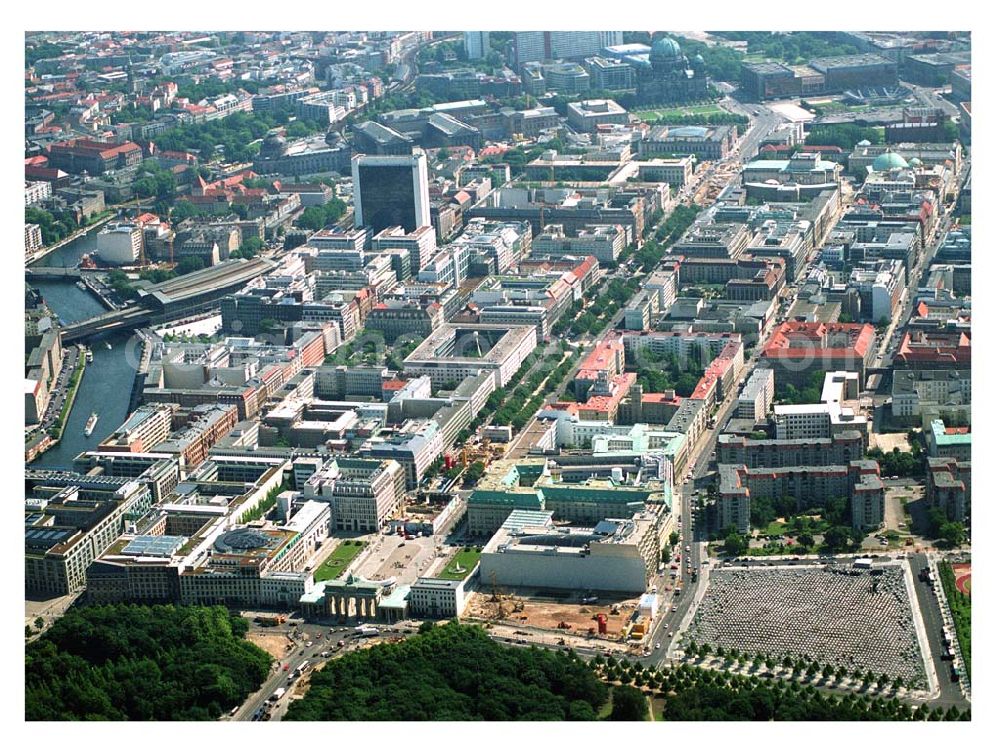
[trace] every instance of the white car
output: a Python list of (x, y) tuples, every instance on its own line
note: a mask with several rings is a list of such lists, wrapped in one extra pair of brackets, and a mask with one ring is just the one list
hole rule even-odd
[(658, 650), (661, 648), (661, 643), (657, 642), (654, 647), (657, 651)]

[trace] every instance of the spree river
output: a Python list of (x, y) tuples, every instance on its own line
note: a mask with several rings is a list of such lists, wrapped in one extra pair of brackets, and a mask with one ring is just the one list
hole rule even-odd
[[(81, 452), (95, 449), (98, 443), (120, 425), (127, 415), (130, 396), (141, 347), (132, 333), (127, 331), (93, 337), (89, 342), (95, 359), (87, 367), (60, 442), (37, 458), (30, 466), (70, 469), (74, 458)], [(89, 292), (79, 289), (72, 280), (64, 281), (38, 281), (33, 284), (61, 321), (69, 324), (107, 311)], [(89, 241), (85, 238), (68, 245), (47, 257), (49, 266), (75, 265), (82, 253), (89, 250), (78, 243)], [(100, 416), (91, 437), (85, 436), (84, 429), (88, 418), (93, 411)]]
[(95, 252), (97, 248), (97, 233), (99, 229), (94, 230), (64, 245), (38, 260), (34, 265), (40, 267), (61, 267), (76, 268), (83, 254)]

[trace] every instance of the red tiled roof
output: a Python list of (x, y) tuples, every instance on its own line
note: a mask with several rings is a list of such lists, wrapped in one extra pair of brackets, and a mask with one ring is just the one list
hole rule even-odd
[[(868, 324), (826, 323), (818, 322), (785, 322), (777, 328), (761, 355), (770, 358), (833, 358), (864, 357), (875, 337), (875, 328)], [(849, 343), (838, 347), (824, 347), (828, 337), (846, 335)]]
[(619, 353), (624, 351), (623, 340), (619, 337), (613, 337), (601, 341), (587, 357), (585, 358), (580, 367), (580, 371), (599, 371), (603, 370), (608, 371), (612, 370), (616, 359)]
[(66, 172), (53, 168), (30, 166), (25, 166), (25, 178), (29, 180), (35, 180), (54, 181), (68, 176)]

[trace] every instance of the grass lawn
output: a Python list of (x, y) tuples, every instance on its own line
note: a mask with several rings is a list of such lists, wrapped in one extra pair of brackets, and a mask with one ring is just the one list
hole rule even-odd
[(364, 547), (363, 541), (343, 541), (317, 570), (314, 577), (316, 582), (339, 578)]
[(665, 698), (659, 697), (651, 697), (649, 700), (651, 706), (652, 718), (655, 721), (663, 721), (663, 710), (665, 703)]
[(761, 533), (762, 536), (769, 536), (784, 535), (787, 533), (788, 527), (787, 523), (775, 520), (769, 523), (765, 529)]
[(642, 121), (652, 121), (657, 120), (660, 116), (677, 114), (682, 115), (692, 115), (726, 113), (727, 112), (716, 104), (704, 104), (701, 105), (661, 108), (646, 110), (635, 111), (635, 113)]
[(608, 696), (603, 706), (598, 710), (597, 717), (598, 720), (608, 720), (613, 708), (612, 696), (611, 692), (612, 688), (610, 685), (608, 688)]
[(480, 553), (478, 550), (465, 548), (457, 552), (441, 572), (437, 576), (437, 578), (456, 580), (464, 580), (479, 561), (480, 557)]

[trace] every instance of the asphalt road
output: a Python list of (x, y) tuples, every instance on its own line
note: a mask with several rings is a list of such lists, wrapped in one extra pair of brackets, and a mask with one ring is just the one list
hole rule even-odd
[[(311, 668), (324, 659), (320, 655), (325, 651), (331, 651), (333, 658), (361, 647), (368, 641), (353, 637), (356, 628), (352, 626), (323, 625), (310, 623), (294, 627), (299, 637), (291, 639), (295, 646), (277, 665), (260, 689), (247, 699), (234, 716), (227, 719), (237, 721), (251, 721), (259, 710), (266, 707), (272, 709), (272, 721), (279, 720), (287, 709), (292, 691), (292, 686), (288, 681), (291, 674), (303, 661), (308, 661)], [(268, 700), (279, 687), (286, 687), (285, 696), (275, 705)], [(290, 628), (283, 627), (264, 631), (278, 635), (287, 634)], [(251, 631), (260, 633), (261, 627), (252, 624)], [(342, 639), (346, 646), (338, 649), (336, 643)], [(312, 642), (313, 646), (307, 647), (305, 642)]]
[[(916, 579), (919, 571), (930, 564), (926, 554), (920, 553), (911, 557), (911, 564), (913, 571), (918, 604), (932, 652), (935, 669), (941, 689), (940, 695), (927, 703), (932, 706), (958, 706), (961, 711), (970, 705), (963, 695), (959, 683), (951, 681), (950, 676), (951, 663), (942, 659), (942, 630), (944, 622), (934, 591), (933, 585)], [(937, 579), (936, 568), (933, 576)]]
[(65, 348), (65, 354), (60, 371), (52, 386), (50, 399), (45, 412), (39, 424), (39, 428), (48, 428), (55, 424), (67, 400), (67, 395), (71, 378), (79, 362), (86, 362), (84, 358), (80, 357), (78, 345), (72, 344)]

